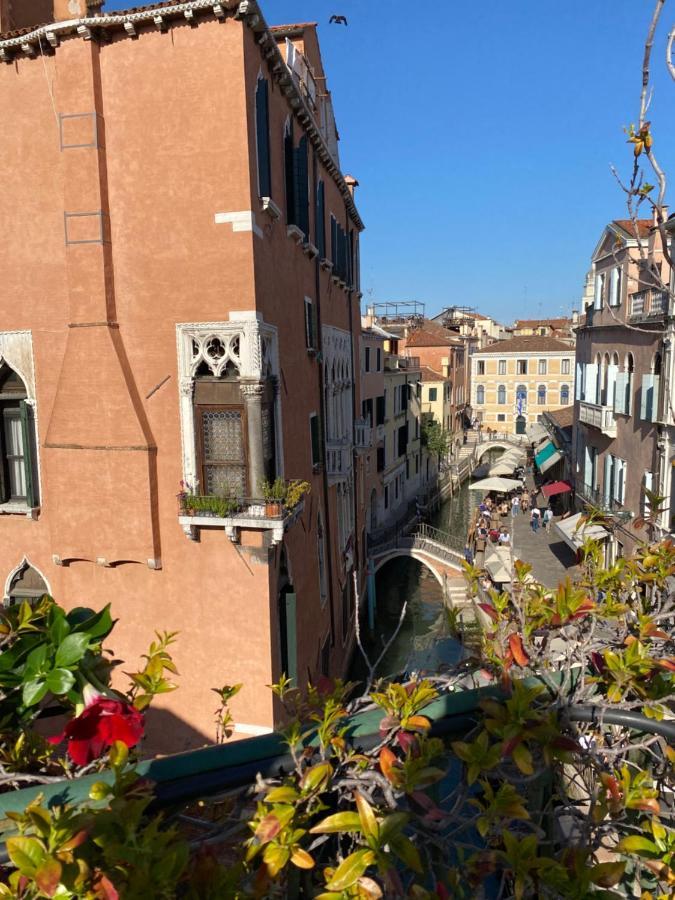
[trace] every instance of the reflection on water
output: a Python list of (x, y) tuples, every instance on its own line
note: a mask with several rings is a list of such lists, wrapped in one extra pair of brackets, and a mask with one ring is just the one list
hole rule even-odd
[[(395, 641), (377, 667), (377, 676), (393, 675), (407, 671), (437, 671), (444, 666), (456, 662), (461, 653), (461, 644), (449, 637), (443, 602), (442, 588), (432, 573), (422, 564), (410, 558), (396, 558), (384, 566), (376, 575), (377, 608), (374, 634), (369, 634), (365, 614), (362, 623), (362, 639), (369, 657), (373, 663), (378, 657), (397, 626), (404, 602), (408, 600), (406, 616)], [(453, 497), (445, 501), (430, 518), (432, 525), (465, 539), (473, 512), (482, 498), (481, 492), (470, 491), (468, 480)], [(349, 678), (363, 680), (367, 672), (361, 653), (357, 648)], [(505, 452), (499, 448), (485, 452), (483, 460), (493, 461)]]

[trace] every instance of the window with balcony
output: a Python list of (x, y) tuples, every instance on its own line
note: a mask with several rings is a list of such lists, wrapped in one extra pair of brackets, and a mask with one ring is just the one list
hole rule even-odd
[(476, 389), (476, 405), (483, 405), (485, 402), (485, 389), (483, 385), (478, 385)]
[(36, 456), (35, 433), (32, 407), (27, 401), (27, 393), (25, 384), (19, 375), (5, 363), (0, 368), (0, 412), (2, 416), (2, 425), (0, 433), (0, 501), (4, 504), (16, 504), (20, 506), (35, 507), (37, 500), (37, 481), (34, 463)]
[(502, 384), (498, 386), (497, 395), (497, 401), (499, 405), (505, 405), (507, 401), (507, 393), (505, 385)]
[(537, 391), (537, 405), (546, 405), (546, 398), (547, 392), (546, 385), (539, 385)]
[(256, 122), (256, 141), (258, 172), (258, 194), (260, 198), (272, 197), (269, 127), (269, 114), (268, 81), (260, 75), (257, 82), (255, 98)]
[(570, 374), (571, 368), (571, 362), (569, 358), (563, 358), (561, 362), (561, 374), (565, 375)]
[(527, 375), (528, 371), (528, 359), (518, 359), (517, 362), (517, 374), (522, 375)]
[(498, 361), (498, 375), (506, 375), (507, 371), (507, 363), (506, 359), (502, 359)]
[(614, 397), (614, 412), (625, 415), (631, 415), (632, 409), (633, 384), (634, 372), (634, 362), (632, 354), (628, 353), (625, 358), (623, 371), (617, 373)]
[(477, 361), (476, 365), (477, 367), (477, 375), (485, 375), (485, 361)]
[(565, 406), (569, 404), (570, 398), (570, 387), (567, 383), (560, 386), (560, 405)]

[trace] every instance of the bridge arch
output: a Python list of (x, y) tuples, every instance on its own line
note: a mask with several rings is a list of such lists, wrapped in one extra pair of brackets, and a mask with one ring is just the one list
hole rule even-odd
[(374, 570), (375, 574), (387, 563), (396, 558), (402, 557), (414, 559), (424, 565), (433, 575), (443, 588), (447, 577), (455, 577), (463, 573), (458, 562), (456, 567), (438, 559), (425, 552), (413, 547), (397, 547), (387, 551), (374, 559)]
[(515, 440), (511, 441), (497, 440), (487, 441), (476, 446), (475, 455), (476, 461), (479, 461), (486, 452), (493, 449), (501, 449), (505, 451), (512, 449), (514, 447), (518, 447), (525, 450), (527, 445), (522, 441)]

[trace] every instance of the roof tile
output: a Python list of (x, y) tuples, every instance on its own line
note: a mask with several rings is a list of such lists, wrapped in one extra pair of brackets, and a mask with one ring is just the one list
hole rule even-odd
[(568, 353), (573, 353), (573, 348), (568, 344), (551, 337), (536, 335), (523, 335), (504, 340), (497, 341), (486, 348), (476, 351), (474, 355), (504, 353), (529, 353), (562, 351)]

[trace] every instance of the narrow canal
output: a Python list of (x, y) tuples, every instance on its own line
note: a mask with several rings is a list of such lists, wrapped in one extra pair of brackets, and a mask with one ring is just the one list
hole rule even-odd
[[(366, 618), (362, 622), (362, 640), (369, 658), (374, 664), (398, 625), (404, 603), (408, 601), (405, 617), (396, 638), (377, 667), (377, 676), (392, 675), (406, 671), (436, 671), (444, 664), (452, 664), (459, 658), (460, 646), (452, 636), (444, 609), (442, 587), (428, 568), (412, 558), (399, 557), (389, 562), (376, 574), (377, 611), (374, 632), (369, 634)], [(429, 517), (429, 523), (464, 540), (473, 512), (481, 498), (480, 492), (470, 491), (468, 479), (454, 495), (446, 500)], [(350, 677), (356, 680), (363, 680), (368, 671), (358, 648), (353, 661)], [(494, 449), (484, 454), (483, 461), (490, 462), (502, 455), (503, 450)]]

